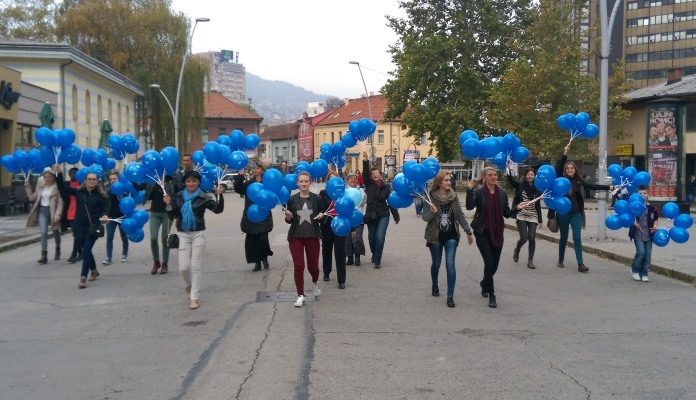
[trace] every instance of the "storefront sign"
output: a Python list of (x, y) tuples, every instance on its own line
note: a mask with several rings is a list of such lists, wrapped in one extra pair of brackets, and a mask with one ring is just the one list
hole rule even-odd
[(633, 154), (633, 144), (624, 144), (620, 145), (617, 145), (616, 150), (616, 155), (619, 156), (632, 156)]
[(649, 189), (650, 200), (661, 201), (678, 201), (678, 195), (677, 191), (679, 164), (679, 146), (678, 129), (679, 113), (677, 107), (669, 106), (658, 106), (648, 110), (649, 123), (648, 128), (648, 138), (647, 155), (648, 171), (652, 178)]
[(21, 94), (18, 92), (14, 92), (12, 88), (12, 83), (2, 80), (0, 83), (0, 103), (9, 111), (13, 105), (18, 102), (18, 100)]
[(385, 155), (384, 157), (386, 166), (389, 167), (394, 167), (396, 164), (396, 156), (389, 155)]
[(405, 150), (404, 153), (404, 162), (411, 161), (418, 161), (420, 157), (420, 151), (418, 150)]

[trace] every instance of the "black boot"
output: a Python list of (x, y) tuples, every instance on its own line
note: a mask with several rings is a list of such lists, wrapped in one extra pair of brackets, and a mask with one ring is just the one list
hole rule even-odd
[(75, 253), (72, 253), (68, 259), (67, 260), (68, 263), (75, 263), (76, 261), (76, 257), (77, 257)]
[(490, 294), (489, 297), (489, 307), (492, 308), (497, 308), (496, 296), (494, 294)]
[(47, 256), (48, 252), (46, 251), (41, 251), (41, 257), (38, 261), (39, 264), (46, 264), (47, 262)]
[(55, 252), (54, 260), (60, 260), (61, 250), (60, 252), (60, 247), (56, 247)]
[(513, 256), (513, 260), (514, 262), (518, 262), (519, 258), (520, 248), (516, 247), (514, 250)]
[(433, 285), (432, 288), (432, 296), (437, 297), (440, 295), (439, 291), (439, 287), (437, 285)]
[(261, 262), (257, 262), (256, 261), (255, 266), (252, 271), (257, 271), (261, 270)]
[(482, 289), (481, 292), (482, 297), (488, 297), (489, 295), (489, 294), (486, 288), (484, 288), (484, 284), (483, 280), (479, 282)]
[(354, 265), (354, 259), (351, 255), (351, 257), (348, 257), (347, 260), (346, 265)]
[(360, 255), (355, 255), (355, 260), (354, 265), (356, 266), (360, 266), (361, 264), (360, 259)]
[(264, 258), (262, 261), (264, 269), (269, 269), (269, 263), (267, 258)]

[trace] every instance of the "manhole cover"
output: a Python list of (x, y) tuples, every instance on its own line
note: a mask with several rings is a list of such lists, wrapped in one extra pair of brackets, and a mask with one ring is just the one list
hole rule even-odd
[[(293, 291), (294, 292), (274, 291), (270, 291), (268, 292), (257, 292), (256, 302), (295, 302), (297, 299), (297, 293)], [(312, 291), (305, 291), (305, 296), (307, 301), (313, 301), (314, 299)]]

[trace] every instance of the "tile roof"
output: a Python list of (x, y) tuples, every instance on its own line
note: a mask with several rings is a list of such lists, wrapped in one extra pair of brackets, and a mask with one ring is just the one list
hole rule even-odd
[[(368, 107), (368, 101), (367, 97), (363, 97), (356, 99), (350, 99), (348, 105), (345, 104), (336, 109), (331, 111), (330, 114), (317, 123), (316, 126), (322, 126), (338, 124), (347, 124), (354, 120), (359, 120), (363, 118), (370, 118), (370, 111)], [(376, 122), (384, 120), (384, 115), (388, 108), (388, 103), (386, 98), (382, 94), (370, 96), (369, 105), (372, 112), (372, 119)]]
[(204, 101), (205, 117), (208, 118), (243, 119), (249, 119), (261, 121), (264, 118), (240, 106), (236, 103), (226, 98), (221, 94), (217, 92), (209, 92), (204, 95)]
[(261, 140), (286, 140), (289, 138), (294, 139), (298, 138), (299, 127), (300, 123), (295, 122), (285, 124), (272, 126), (265, 129), (263, 133), (259, 134)]
[(681, 81), (670, 84), (669, 85), (665, 82), (633, 90), (624, 95), (632, 102), (658, 99), (667, 97), (671, 97), (675, 98), (696, 96), (696, 75), (681, 77)]

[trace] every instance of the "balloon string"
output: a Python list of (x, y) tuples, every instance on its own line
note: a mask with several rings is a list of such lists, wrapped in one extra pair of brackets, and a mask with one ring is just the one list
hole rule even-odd
[(58, 164), (58, 152), (56, 148), (57, 147), (53, 147), (53, 152), (55, 159), (55, 163)]
[(550, 198), (551, 196), (550, 192), (548, 192), (548, 188), (544, 190), (541, 195), (532, 200), (528, 202), (528, 205), (534, 204), (535, 203), (543, 198)]
[(124, 217), (123, 216), (121, 217), (115, 218), (113, 219), (109, 218), (108, 221), (112, 221), (114, 222), (121, 223), (123, 221)]

